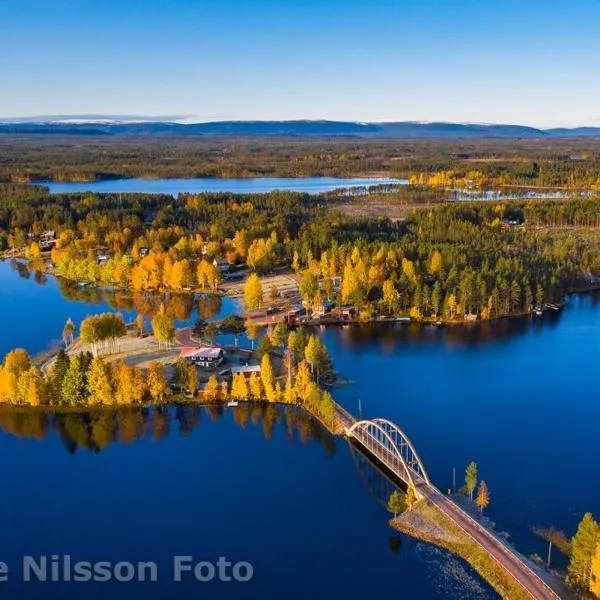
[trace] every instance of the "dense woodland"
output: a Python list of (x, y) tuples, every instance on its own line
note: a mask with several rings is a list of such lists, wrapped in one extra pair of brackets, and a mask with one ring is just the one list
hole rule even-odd
[(127, 177), (174, 177), (355, 176), (375, 174), (435, 181), (442, 179), (454, 181), (473, 180), (482, 188), (508, 185), (588, 188), (599, 184), (600, 172), (600, 142), (596, 139), (472, 140), (369, 140), (354, 138), (238, 138), (232, 137), (134, 138), (22, 135), (2, 134), (0, 138), (0, 182), (55, 181), (83, 181)]
[[(0, 198), (0, 249), (24, 254), (39, 271), (50, 267), (65, 278), (126, 287), (137, 291), (198, 289), (211, 290), (219, 287), (222, 273), (218, 260), (235, 269), (244, 265), (261, 274), (279, 266), (290, 266), (302, 276), (301, 292), (306, 302), (315, 305), (327, 297), (355, 309), (360, 320), (370, 320), (378, 315), (409, 314), (415, 319), (485, 319), (530, 312), (536, 305), (561, 302), (568, 291), (594, 286), (600, 270), (600, 199), (593, 197), (575, 200), (498, 203), (453, 203), (413, 212), (405, 222), (393, 222), (384, 218), (354, 218), (337, 213), (335, 195), (317, 196), (288, 192), (250, 195), (215, 193), (171, 196), (71, 194), (54, 196), (25, 187), (14, 193), (9, 187)], [(54, 230), (57, 240), (51, 252), (42, 253), (39, 238), (46, 230)]]

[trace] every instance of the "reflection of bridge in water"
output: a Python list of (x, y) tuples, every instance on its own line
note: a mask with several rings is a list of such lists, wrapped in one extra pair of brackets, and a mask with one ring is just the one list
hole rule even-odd
[[(430, 480), (423, 463), (411, 441), (397, 425), (386, 419), (357, 420), (341, 406), (336, 405), (338, 422), (343, 426), (343, 433), (350, 441), (354, 460), (369, 489), (381, 503), (386, 503), (395, 486), (392, 479), (413, 488), (417, 498), (424, 499), (434, 506), (469, 538), (489, 555), (523, 590), (529, 596), (537, 600), (559, 599), (558, 595), (549, 587), (539, 574), (532, 570), (514, 550), (488, 530), (435, 487)], [(361, 460), (357, 453), (364, 454)]]

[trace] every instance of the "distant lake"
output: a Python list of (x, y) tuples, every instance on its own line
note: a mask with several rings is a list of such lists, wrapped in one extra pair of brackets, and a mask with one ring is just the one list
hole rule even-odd
[(137, 193), (177, 195), (181, 193), (221, 192), (244, 193), (265, 193), (277, 190), (302, 192), (316, 194), (342, 188), (356, 188), (379, 185), (408, 184), (407, 180), (384, 178), (348, 178), (315, 177), (311, 178), (222, 178), (164, 179), (143, 179), (139, 178), (107, 180), (92, 182), (50, 182), (39, 184), (49, 187), (51, 193), (65, 193), (89, 191), (99, 193)]

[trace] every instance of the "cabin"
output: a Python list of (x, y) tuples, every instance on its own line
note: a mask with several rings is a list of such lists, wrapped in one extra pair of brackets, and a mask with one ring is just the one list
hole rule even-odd
[(201, 367), (208, 368), (215, 368), (223, 362), (224, 358), (224, 353), (222, 348), (218, 347), (184, 347), (180, 354), (180, 358), (184, 358), (188, 359), (193, 363)]
[(322, 300), (318, 305), (314, 307), (313, 311), (316, 315), (321, 316), (330, 313), (335, 306), (335, 302), (331, 300)]
[(240, 373), (241, 373), (247, 378), (251, 377), (255, 373), (259, 376), (261, 371), (261, 367), (258, 363), (257, 365), (246, 365), (233, 367), (230, 369), (231, 373), (234, 377)]
[(352, 319), (354, 315), (354, 310), (352, 307), (342, 306), (336, 308), (332, 311), (332, 315), (342, 321), (347, 321)]
[(299, 306), (294, 309), (290, 310), (284, 317), (284, 322), (290, 325), (298, 324), (306, 320), (306, 316), (307, 312), (305, 307)]

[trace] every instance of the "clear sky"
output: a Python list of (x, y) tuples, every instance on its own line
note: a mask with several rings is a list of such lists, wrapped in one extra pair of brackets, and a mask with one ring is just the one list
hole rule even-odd
[(542, 126), (600, 125), (600, 0), (43, 0), (0, 0), (0, 117), (58, 114), (188, 115), (192, 120), (317, 118), (366, 121), (427, 120), (518, 123)]

